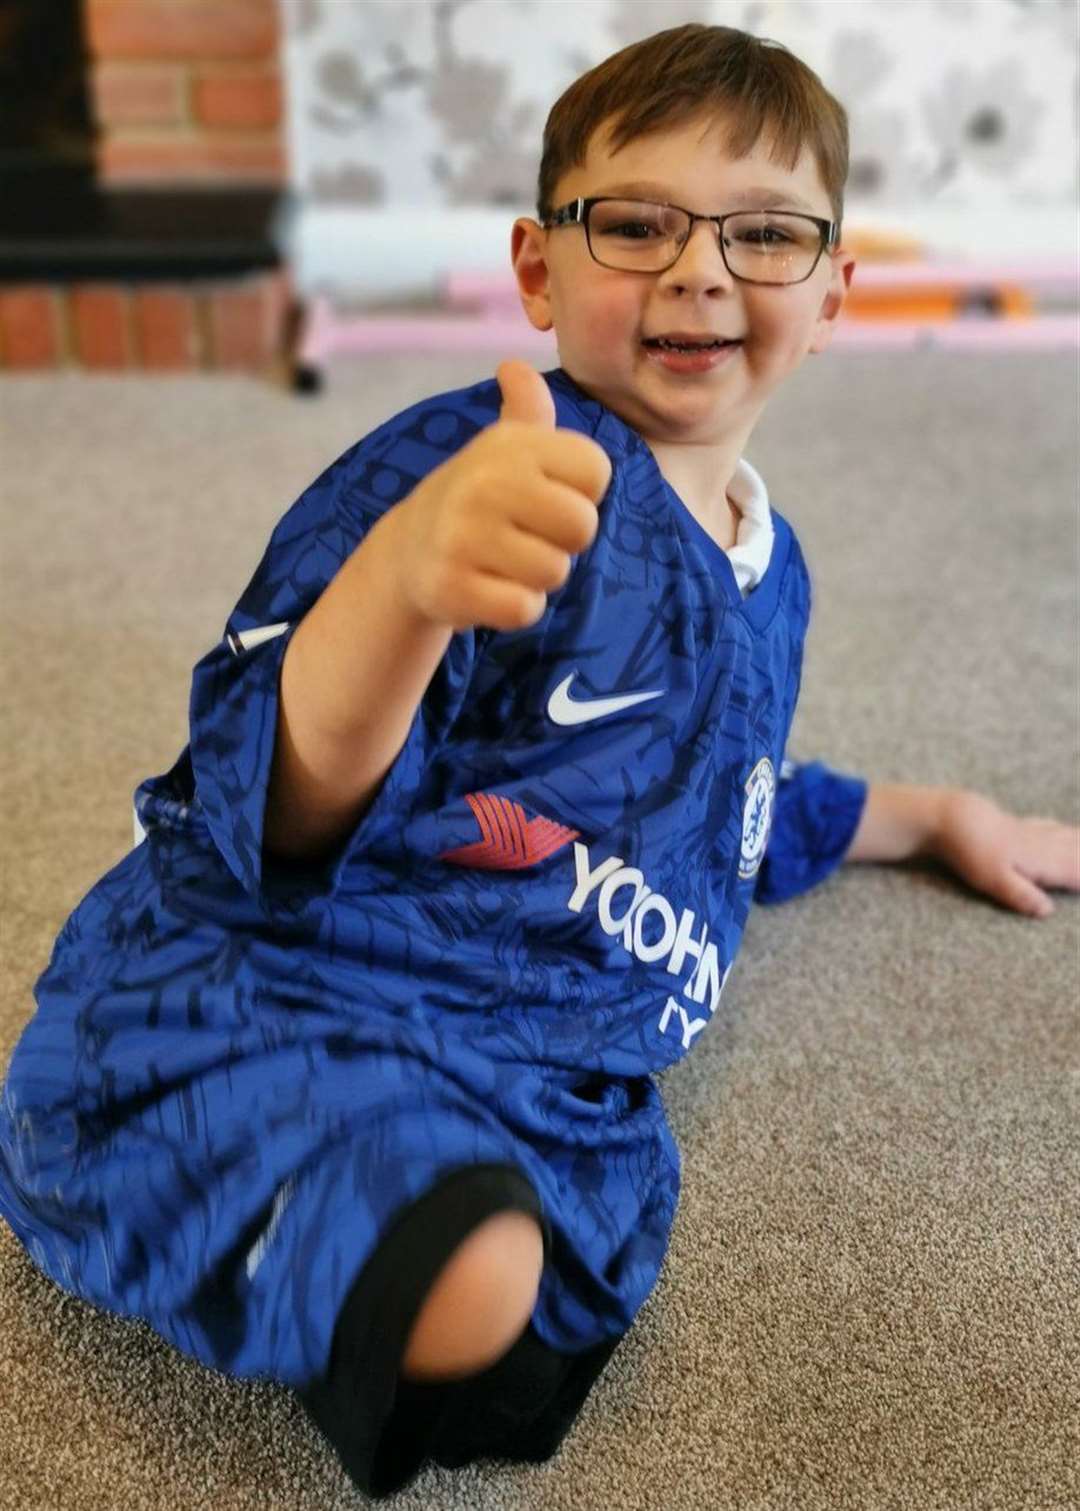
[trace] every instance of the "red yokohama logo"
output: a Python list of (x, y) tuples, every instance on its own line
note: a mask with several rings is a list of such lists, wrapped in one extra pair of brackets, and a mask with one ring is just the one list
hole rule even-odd
[(537, 864), (577, 837), (580, 832), (543, 817), (528, 819), (520, 804), (496, 795), (472, 792), (465, 797), (476, 818), (482, 834), (481, 840), (443, 853), (438, 859), (457, 865), (485, 869), (521, 869)]

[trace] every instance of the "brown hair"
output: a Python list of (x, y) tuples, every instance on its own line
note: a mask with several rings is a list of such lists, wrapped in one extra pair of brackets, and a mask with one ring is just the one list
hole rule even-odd
[(553, 208), (552, 195), (562, 173), (584, 163), (589, 142), (596, 128), (613, 116), (610, 144), (612, 152), (652, 130), (680, 124), (712, 109), (730, 122), (726, 146), (729, 155), (738, 160), (750, 152), (766, 127), (773, 140), (772, 159), (794, 170), (804, 144), (814, 153), (835, 221), (842, 221), (844, 188), (849, 162), (847, 113), (810, 68), (784, 46), (729, 27), (692, 23), (659, 32), (624, 48), (578, 78), (553, 105), (545, 125), (537, 201), (538, 219), (544, 220)]

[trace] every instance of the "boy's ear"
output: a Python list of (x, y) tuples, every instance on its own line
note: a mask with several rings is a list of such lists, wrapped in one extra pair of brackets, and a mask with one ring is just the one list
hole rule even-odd
[(531, 324), (540, 331), (550, 330), (553, 325), (550, 308), (549, 276), (546, 258), (546, 234), (538, 222), (529, 218), (519, 218), (512, 227), (511, 256), (522, 305)]
[(832, 269), (828, 286), (819, 314), (818, 321), (808, 352), (813, 353), (823, 352), (829, 346), (836, 323), (849, 291), (856, 264), (855, 257), (840, 247), (832, 256)]

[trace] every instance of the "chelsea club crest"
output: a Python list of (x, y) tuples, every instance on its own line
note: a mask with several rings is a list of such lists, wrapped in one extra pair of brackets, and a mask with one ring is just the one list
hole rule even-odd
[(741, 880), (751, 879), (757, 872), (764, 854), (771, 827), (776, 781), (773, 766), (768, 757), (763, 757), (755, 766), (745, 785), (746, 799), (744, 807), (741, 851), (738, 874)]

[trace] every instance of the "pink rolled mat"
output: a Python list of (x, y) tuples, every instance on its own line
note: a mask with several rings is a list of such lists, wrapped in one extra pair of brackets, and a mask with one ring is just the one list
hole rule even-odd
[[(533, 355), (539, 362), (557, 362), (554, 333), (535, 331), (518, 305), (476, 313), (401, 315), (336, 313), (327, 299), (318, 296), (307, 305), (297, 358), (302, 366), (319, 367), (328, 357), (341, 353), (416, 353), (484, 350), (509, 355)], [(963, 317), (939, 322), (880, 322), (840, 319), (830, 348), (840, 351), (931, 348), (955, 350), (1074, 350), (1080, 348), (1080, 314), (1072, 311), (1021, 319)]]
[[(910, 288), (950, 285), (966, 289), (1010, 283), (1035, 291), (1080, 294), (1080, 276), (1075, 258), (1056, 257), (1015, 259), (998, 262), (966, 262), (953, 258), (948, 260), (890, 263), (858, 263), (854, 280), (860, 289)], [(449, 307), (501, 305), (518, 305), (518, 291), (513, 275), (464, 270), (448, 274), (442, 284), (442, 298)]]

